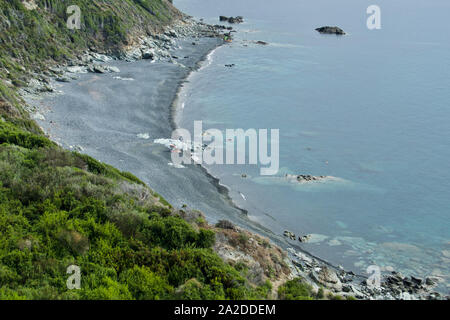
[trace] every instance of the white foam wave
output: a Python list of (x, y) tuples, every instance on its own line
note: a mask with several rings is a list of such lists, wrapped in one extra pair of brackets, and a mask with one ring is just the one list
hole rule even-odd
[(130, 78), (126, 78), (118, 76), (114, 76), (113, 78), (118, 80), (125, 81), (133, 81), (136, 79)]
[(147, 133), (139, 133), (138, 135), (137, 133), (137, 137), (141, 139), (145, 139), (146, 140), (150, 138), (150, 135)]
[(182, 141), (174, 139), (155, 139), (154, 142), (155, 143), (163, 145), (175, 153), (190, 152), (191, 154), (191, 159), (196, 163), (201, 163), (201, 158), (196, 154), (200, 154), (204, 151), (205, 146), (201, 144), (195, 143), (191, 141)]
[(180, 169), (185, 168), (183, 165), (179, 164), (175, 164), (171, 162), (168, 163), (169, 166), (173, 166), (175, 168)]

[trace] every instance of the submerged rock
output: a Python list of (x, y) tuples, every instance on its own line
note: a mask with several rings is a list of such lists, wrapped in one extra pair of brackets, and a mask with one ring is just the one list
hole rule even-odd
[(224, 22), (224, 21), (232, 24), (237, 23), (243, 23), (244, 21), (243, 17), (242, 16), (232, 17), (220, 16), (219, 19), (220, 21)]
[(92, 65), (88, 67), (88, 71), (94, 73), (105, 73), (106, 71), (104, 67), (100, 65)]
[(227, 220), (219, 220), (216, 224), (215, 226), (218, 228), (231, 230), (235, 230), (236, 228), (233, 223)]
[(315, 30), (321, 33), (328, 34), (345, 35), (346, 33), (340, 28), (336, 26), (332, 27), (333, 26), (323, 26), (325, 27), (316, 28)]
[(217, 29), (226, 30), (233, 30), (233, 27), (229, 26), (229, 27), (221, 25), (215, 25), (213, 26)]
[(285, 177), (288, 179), (293, 180), (295, 180), (299, 182), (308, 182), (319, 181), (329, 178), (326, 176), (320, 176), (306, 175), (300, 174), (302, 175), (290, 175), (288, 173)]

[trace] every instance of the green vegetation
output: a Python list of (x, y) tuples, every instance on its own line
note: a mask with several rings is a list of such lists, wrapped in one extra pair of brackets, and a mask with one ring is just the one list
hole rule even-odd
[(278, 288), (279, 299), (284, 300), (312, 300), (318, 297), (313, 291), (312, 288), (309, 284), (305, 283), (303, 279), (297, 278), (287, 282)]
[[(47, 143), (22, 142), (19, 138), (19, 143), (2, 143), (0, 147), (0, 299), (169, 299), (173, 298), (194, 299), (201, 298), (228, 299), (265, 298), (270, 292), (265, 285), (260, 288), (251, 288), (237, 270), (221, 260), (211, 249), (214, 242), (214, 232), (200, 228), (198, 232), (168, 207), (161, 203), (161, 198), (129, 173), (124, 174), (87, 156), (69, 152), (55, 146), (43, 137), (34, 136)], [(80, 266), (82, 273), (82, 289), (70, 291), (66, 288), (67, 267), (73, 264)], [(1, 126), (0, 135), (4, 137), (12, 125)]]
[[(270, 282), (258, 287), (251, 286), (241, 271), (222, 261), (211, 249), (215, 240), (215, 232), (204, 228), (208, 226), (203, 219), (197, 219), (195, 227), (182, 219), (169, 203), (133, 175), (97, 161), (89, 156), (63, 150), (45, 136), (24, 110), (23, 103), (17, 94), (17, 89), (25, 85), (35, 72), (47, 71), (52, 64), (62, 62), (90, 47), (106, 51), (120, 50), (134, 35), (158, 31), (179, 14), (166, 0), (80, 0), (76, 2), (82, 12), (82, 30), (70, 30), (65, 27), (67, 16), (65, 10), (73, 2), (65, 0), (36, 0), (37, 8), (29, 11), (20, 0), (0, 0), (0, 299), (261, 299), (269, 297), (272, 288)], [(80, 266), (81, 274), (81, 290), (68, 290), (66, 284), (68, 278), (67, 269), (70, 265)]]
[[(130, 43), (139, 35), (144, 35), (158, 31), (173, 20), (180, 13), (165, 0), (79, 0), (75, 2), (68, 0), (27, 0), (26, 3), (34, 3), (38, 6), (30, 11), (21, 0), (0, 0), (0, 77), (9, 80), (15, 86), (24, 86), (31, 72), (47, 70), (49, 62), (59, 63), (73, 57), (90, 47), (101, 51), (118, 52), (121, 47)], [(69, 15), (66, 11), (69, 6), (75, 4), (81, 8), (81, 30), (69, 30), (66, 25)]]
[(329, 292), (326, 296), (324, 290), (321, 286), (316, 293), (313, 291), (312, 287), (301, 278), (298, 278), (288, 281), (278, 288), (279, 299), (284, 300), (319, 300), (323, 299), (334, 300), (355, 300), (357, 299), (349, 295), (345, 298), (339, 295), (335, 295)]

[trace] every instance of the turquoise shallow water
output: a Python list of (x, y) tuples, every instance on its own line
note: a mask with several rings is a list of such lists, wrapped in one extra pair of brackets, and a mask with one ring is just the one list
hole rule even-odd
[[(219, 15), (243, 15), (246, 22), (236, 27), (235, 41), (216, 50), (200, 71), (191, 75), (181, 94), (180, 103), (185, 103), (178, 125), (190, 129), (194, 120), (203, 120), (204, 128), (280, 128), (280, 173), (274, 177), (259, 177), (259, 168), (252, 166), (209, 166), (209, 170), (231, 189), (231, 194), (237, 204), (249, 210), (250, 218), (281, 234), (286, 228), (300, 234), (314, 234), (313, 241), (302, 246), (307, 250), (346, 268), (362, 271), (369, 265), (391, 266), (409, 274), (442, 276), (448, 285), (450, 258), (450, 89), (450, 28), (447, 23), (450, 4), (446, 1), (377, 1), (381, 9), (382, 29), (369, 31), (366, 26), (366, 9), (372, 2), (354, 0), (337, 3), (333, 1), (259, 1), (177, 0), (175, 5), (189, 14), (216, 25)], [(285, 173), (335, 176), (336, 181), (306, 185), (292, 184), (282, 178)], [(313, 29), (324, 25), (338, 25), (349, 33), (343, 37), (320, 35)], [(270, 45), (262, 46), (254, 44), (254, 40), (268, 41)], [(235, 64), (234, 68), (225, 68), (224, 64)], [(244, 171), (249, 178), (240, 178)]]

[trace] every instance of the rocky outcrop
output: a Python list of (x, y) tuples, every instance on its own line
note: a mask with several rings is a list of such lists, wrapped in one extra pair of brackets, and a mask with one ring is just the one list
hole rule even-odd
[[(118, 52), (97, 52), (94, 48), (86, 50), (67, 61), (62, 65), (53, 65), (41, 74), (37, 74), (29, 80), (28, 85), (18, 90), (23, 98), (38, 98), (42, 93), (59, 94), (60, 92), (55, 85), (53, 81), (62, 82), (68, 82), (77, 78), (77, 74), (85, 73), (89, 72), (102, 74), (105, 73), (117, 73), (121, 71), (116, 67), (107, 64), (117, 59), (131, 62), (136, 60), (145, 59), (159, 61), (168, 61), (176, 64), (175, 59), (170, 52), (174, 50), (177, 46), (176, 40), (180, 38), (221, 37), (220, 31), (223, 29), (187, 18), (184, 18), (166, 28), (163, 32), (145, 37), (139, 37), (134, 39), (129, 46), (122, 49)], [(191, 44), (195, 45), (195, 41)]]
[(298, 240), (303, 243), (307, 242), (311, 239), (311, 235), (306, 235), (304, 236), (299, 236)]
[(408, 295), (410, 298), (425, 297), (432, 300), (440, 298), (441, 296), (439, 293), (430, 291), (434, 288), (438, 281), (435, 280), (429, 277), (425, 279), (421, 279), (413, 276), (407, 277), (403, 276), (400, 272), (393, 271), (391, 274), (386, 276), (382, 285), (386, 289), (384, 290), (388, 292), (394, 296), (404, 295), (402, 296)]
[(244, 21), (243, 17), (242, 16), (232, 17), (220, 16), (219, 19), (222, 22), (227, 22), (232, 24), (243, 23)]
[(312, 279), (318, 283), (337, 292), (342, 291), (343, 285), (336, 272), (331, 269), (327, 267), (322, 267), (324, 268), (319, 268), (319, 270), (313, 270), (310, 275)]
[(287, 174), (285, 177), (290, 180), (295, 180), (299, 182), (309, 182), (320, 181), (324, 180), (328, 178), (327, 176), (320, 176), (306, 175), (300, 174), (302, 175), (291, 175)]
[(366, 277), (356, 274), (351, 271), (346, 271), (340, 266), (336, 268), (305, 253), (297, 251), (292, 248), (287, 248), (289, 257), (295, 269), (293, 272), (298, 276), (304, 279), (317, 291), (321, 286), (324, 290), (326, 295), (328, 293), (345, 297), (351, 296), (358, 299), (369, 300), (442, 300), (448, 298), (433, 290), (439, 282), (438, 278), (429, 277), (424, 279), (412, 276), (406, 277), (399, 272), (393, 271), (386, 274), (382, 273), (379, 286), (368, 285)]
[[(285, 230), (283, 234), (285, 237), (291, 240), (296, 240), (297, 238), (296, 234), (290, 231), (286, 230)], [(298, 238), (299, 242), (307, 242), (311, 239), (311, 235), (305, 235), (303, 236), (299, 236)]]
[(345, 35), (346, 33), (340, 28), (336, 26), (323, 26), (325, 27), (316, 28), (315, 30), (319, 32), (319, 33), (328, 34)]
[(213, 230), (216, 235), (216, 240), (213, 249), (224, 261), (236, 266), (238, 265), (246, 270), (245, 276), (250, 283), (257, 286), (264, 284), (269, 279), (273, 285), (272, 292), (272, 297), (275, 298), (278, 286), (291, 279), (293, 275), (289, 266), (289, 260), (286, 252), (279, 247), (271, 243), (269, 239), (250, 232), (239, 227), (227, 220), (219, 220), (214, 227), (208, 224), (204, 215), (200, 211), (188, 209), (186, 205), (176, 213), (196, 229), (203, 228)]
[(228, 30), (230, 31), (233, 30), (233, 27), (230, 26), (226, 27), (228, 26), (219, 25), (215, 25), (213, 26), (217, 29)]
[(288, 238), (292, 240), (296, 240), (296, 236), (293, 232), (286, 230), (285, 230), (283, 235)]

